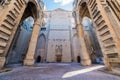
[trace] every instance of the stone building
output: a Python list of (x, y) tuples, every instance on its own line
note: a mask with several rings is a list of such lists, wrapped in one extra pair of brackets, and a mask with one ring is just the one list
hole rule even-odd
[(47, 16), (48, 16), (49, 21), (48, 25), (49, 23), (49, 29), (48, 40), (47, 55), (47, 61), (50, 62), (71, 62), (71, 44), (70, 46), (71, 40), (71, 22), (72, 12), (69, 12), (61, 9), (58, 9), (48, 12)]
[[(73, 37), (74, 33), (75, 35), (76, 33), (76, 29), (75, 31), (73, 30), (74, 26), (73, 23), (74, 25), (74, 19), (72, 15), (72, 11), (69, 11), (58, 8), (59, 9), (56, 9), (51, 11), (47, 11), (43, 12), (45, 13), (46, 26), (42, 28), (41, 27), (40, 38), (38, 38), (38, 44), (37, 44), (38, 46), (36, 52), (36, 61), (39, 60), (38, 62), (77, 62), (77, 56), (79, 56), (79, 50), (78, 39), (77, 35)], [(77, 38), (77, 39), (74, 40), (74, 42), (72, 42), (72, 36), (73, 38)], [(78, 46), (76, 46), (77, 44)], [(40, 57), (40, 61), (39, 59)]]
[[(1, 68), (6, 64), (17, 63), (21, 62), (25, 65), (34, 65), (36, 61), (37, 62), (80, 62), (82, 65), (87, 66), (91, 65), (91, 63), (101, 63), (102, 61), (103, 56), (104, 58), (104, 62), (107, 69), (111, 70), (119, 71), (120, 63), (120, 8), (120, 1), (118, 0), (74, 0), (73, 7), (74, 7), (73, 11), (69, 11), (65, 10), (59, 8), (55, 10), (43, 12), (44, 6), (43, 2), (40, 0), (1, 0), (0, 3), (0, 11), (1, 9), (0, 16), (0, 68)], [(25, 21), (30, 21), (30, 16), (32, 19), (32, 25), (31, 23)], [(44, 18), (45, 18), (46, 24), (45, 26)]]
[(84, 31), (85, 32), (83, 28), (82, 21), (85, 18), (83, 17), (87, 17), (91, 19), (93, 26), (94, 29), (100, 45), (104, 58), (104, 62), (107, 69), (115, 71), (119, 71), (120, 63), (120, 35), (119, 37), (120, 31), (120, 1), (118, 0), (74, 0), (74, 4), (73, 2), (74, 7), (73, 11), (73, 15), (75, 18), (76, 26), (81, 45), (82, 52), (81, 55), (81, 61), (82, 65), (90, 65), (91, 63), (89, 55), (89, 51), (88, 53), (86, 43), (84, 36), (85, 35)]
[(71, 62), (72, 58), (71, 47), (71, 30), (72, 24), (71, 26), (72, 20), (71, 22), (72, 16), (72, 12), (70, 11), (66, 11), (62, 9), (58, 8), (58, 9), (52, 11), (48, 11), (47, 14), (49, 21), (48, 23), (49, 25), (48, 41), (47, 54), (47, 62)]
[[(43, 13), (44, 5), (42, 1), (40, 0), (1, 0), (0, 3), (0, 36), (0, 67), (1, 69), (4, 65), (9, 63), (22, 61), (24, 65), (33, 65), (34, 63), (34, 56), (36, 48), (37, 41), (40, 29), (43, 24), (44, 20), (43, 19)], [(24, 25), (20, 25), (24, 23), (24, 22), (28, 17), (32, 17), (34, 22), (32, 26), (27, 24), (26, 23), (27, 27)], [(23, 46), (25, 50), (21, 50), (19, 49), (23, 49)], [(33, 28), (33, 29), (26, 29), (28, 28)], [(29, 30), (32, 32), (30, 34)], [(26, 36), (30, 36), (26, 38)], [(26, 47), (24, 46), (26, 43)], [(22, 26), (24, 27), (21, 27)]]
[[(81, 62), (81, 57), (80, 55), (82, 51), (81, 51), (80, 47), (79, 40), (77, 32), (77, 29), (75, 27), (75, 21), (73, 16), (72, 15), (72, 11), (69, 11), (58, 8), (59, 9), (57, 9), (50, 11), (45, 11), (46, 26), (42, 28), (41, 29), (39, 36), (37, 45), (38, 45), (36, 49), (36, 54), (35, 56), (36, 62)], [(99, 63), (100, 61), (96, 62), (98, 61), (95, 59), (99, 59), (103, 57), (99, 45), (98, 41), (94, 32), (92, 24), (88, 18), (85, 18), (83, 21), (84, 28), (86, 36), (85, 34), (85, 37), (86, 43), (89, 54), (93, 63)], [(96, 46), (97, 45), (99, 46)]]

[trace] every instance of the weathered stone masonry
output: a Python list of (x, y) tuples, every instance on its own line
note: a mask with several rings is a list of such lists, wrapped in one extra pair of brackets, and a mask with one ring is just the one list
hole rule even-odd
[[(82, 29), (78, 27), (82, 27), (81, 22), (83, 18), (84, 17), (86, 16), (92, 19), (93, 24), (99, 41), (100, 45), (101, 46), (104, 57), (104, 61), (107, 69), (118, 69), (119, 66), (120, 68), (120, 36), (118, 35), (120, 31), (120, 1), (118, 0), (75, 0), (74, 3), (74, 9), (73, 13), (77, 22), (78, 32), (80, 38), (81, 40), (82, 35), (80, 34)], [(84, 48), (87, 48), (83, 45), (82, 45), (84, 41), (83, 41), (81, 45), (82, 47), (82, 51), (81, 55), (82, 54), (85, 52), (87, 53), (86, 49)], [(87, 63), (87, 58), (86, 60), (86, 65)], [(84, 58), (83, 60), (85, 60)]]
[[(42, 25), (42, 21), (43, 15), (42, 17), (43, 12), (42, 11), (42, 7), (39, 5), (37, 0), (12, 0), (10, 1), (6, 1), (7, 4), (3, 5), (5, 6), (0, 6), (2, 8), (0, 8), (1, 10), (0, 17), (1, 15), (0, 20), (0, 67), (1, 69), (4, 65), (6, 60), (7, 54), (11, 45), (16, 32), (21, 22), (22, 21), (26, 18), (30, 16), (32, 16), (34, 19), (35, 23), (32, 35), (30, 43), (31, 44), (33, 43), (36, 41), (33, 42), (33, 39), (32, 38), (37, 39), (37, 36), (34, 37), (35, 34), (37, 34), (36, 30), (35, 28), (37, 27), (39, 31), (40, 28), (41, 23)], [(29, 56), (28, 55), (28, 54), (32, 54), (36, 52), (32, 51), (32, 53), (30, 50), (31, 46), (31, 45), (29, 47), (29, 48), (27, 56), (25, 61), (25, 65), (30, 65), (26, 63), (30, 63), (28, 62), (30, 61), (26, 62), (27, 59), (32, 59), (28, 57), (31, 57)], [(39, 23), (40, 25), (36, 24)], [(35, 46), (32, 47), (35, 48)], [(36, 33), (34, 34), (35, 31)], [(33, 44), (35, 45), (37, 44)]]

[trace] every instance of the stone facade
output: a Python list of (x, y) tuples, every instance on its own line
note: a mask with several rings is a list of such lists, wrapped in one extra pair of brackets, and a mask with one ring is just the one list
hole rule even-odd
[(61, 60), (60, 62), (71, 62), (71, 44), (70, 46), (71, 41), (71, 37), (70, 33), (71, 33), (70, 31), (71, 27), (70, 22), (71, 24), (70, 18), (71, 20), (71, 15), (72, 13), (65, 11), (61, 9), (57, 9), (55, 10), (50, 12), (50, 14), (46, 16), (51, 16), (49, 17), (50, 21), (48, 24), (50, 24), (50, 29), (48, 38), (48, 42), (47, 55), (47, 62), (57, 62), (57, 60), (60, 56)]
[[(75, 24), (75, 21), (72, 15), (72, 12), (70, 11), (65, 10), (58, 8), (58, 9), (50, 11), (46, 11), (45, 13), (46, 17), (45, 16), (46, 21), (47, 25), (46, 23), (45, 29), (41, 29), (40, 35), (40, 39), (39, 37), (38, 41), (35, 59), (37, 60), (39, 58), (41, 59), (40, 62), (81, 62), (81, 56), (80, 54), (82, 53), (81, 48), (79, 43), (80, 41), (78, 37), (77, 30), (77, 29), (74, 24)], [(85, 33), (84, 33), (85, 35), (84, 36), (86, 40), (87, 49), (89, 53), (90, 59), (91, 57), (92, 62), (97, 62), (96, 59), (102, 58), (102, 54), (99, 46), (95, 46), (98, 45), (99, 45), (91, 23), (87, 17), (83, 22)], [(56, 60), (59, 59), (60, 61)], [(100, 62), (99, 60), (98, 63)], [(96, 53), (93, 53), (94, 52)]]
[[(72, 18), (72, 13), (71, 11), (67, 11), (62, 9), (58, 9), (51, 11), (47, 11), (45, 12), (47, 21), (46, 28), (47, 35), (46, 36), (46, 41), (47, 45), (46, 50), (47, 54), (46, 52), (46, 62), (71, 62), (72, 60), (72, 54), (71, 49), (72, 51), (71, 45), (72, 47), (71, 42), (72, 26), (71, 22), (72, 23), (73, 16)], [(60, 59), (60, 61), (58, 60), (56, 59)]]

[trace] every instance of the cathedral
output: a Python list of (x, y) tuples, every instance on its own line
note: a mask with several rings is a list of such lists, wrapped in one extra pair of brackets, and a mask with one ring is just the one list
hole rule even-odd
[(27, 66), (32, 66), (38, 63), (78, 63), (83, 66), (89, 66), (93, 64), (104, 64), (106, 69), (114, 72), (120, 73), (120, 34), (120, 1), (118, 0), (73, 0), (73, 10), (71, 11), (60, 8), (59, 8), (52, 10), (48, 10), (47, 12), (45, 5), (42, 0), (1, 0), (0, 3), (0, 58), (0, 69), (2, 69), (8, 65), (15, 64), (19, 64)]
[(61, 9), (55, 9), (57, 10), (49, 11), (45, 12), (46, 16), (47, 22), (46, 28), (48, 28), (47, 31), (48, 29), (47, 34), (47, 47), (46, 51), (47, 49), (46, 60), (48, 62), (71, 62), (71, 43), (70, 45), (71, 41), (71, 30), (73, 26), (72, 25), (72, 21), (73, 17), (72, 16), (72, 12), (63, 10)]
[[(77, 31), (75, 25), (75, 21), (73, 16), (72, 15), (72, 11), (69, 11), (58, 8), (58, 9), (50, 11), (45, 11), (45, 19), (47, 24), (43, 27), (42, 28), (39, 35), (36, 51), (36, 55), (35, 56), (36, 62), (76, 62), (80, 63), (81, 60), (80, 55), (81, 52), (80, 47)], [(97, 59), (98, 59), (98, 63), (101, 62), (102, 62), (102, 56), (103, 58), (99, 44), (97, 38), (95, 34), (95, 32), (93, 28), (92, 23), (89, 18), (85, 17), (82, 24), (84, 25), (85, 35), (83, 35), (87, 38), (85, 39), (87, 44), (86, 44), (88, 47), (88, 51), (89, 49), (90, 54), (89, 54), (93, 63), (97, 63)], [(96, 53), (93, 53), (93, 51), (96, 51)], [(93, 40), (94, 39), (96, 40)], [(99, 46), (96, 46), (97, 45)]]

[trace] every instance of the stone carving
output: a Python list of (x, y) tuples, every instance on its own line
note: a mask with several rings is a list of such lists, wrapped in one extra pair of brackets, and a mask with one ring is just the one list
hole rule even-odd
[(61, 62), (62, 56), (62, 45), (56, 45), (55, 51), (56, 53), (56, 60), (57, 62)]
[(56, 55), (62, 55), (62, 45), (56, 45)]

